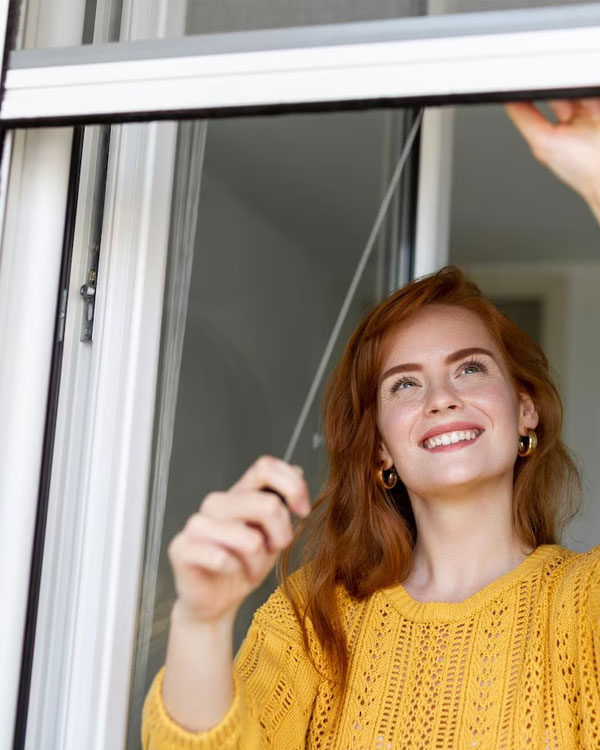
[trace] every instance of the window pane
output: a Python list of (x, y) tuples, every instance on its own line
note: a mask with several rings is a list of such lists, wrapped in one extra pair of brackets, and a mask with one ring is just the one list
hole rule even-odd
[(553, 0), (377, 0), (368, 3), (363, 0), (306, 0), (282, 3), (278, 0), (250, 0), (242, 4), (235, 0), (200, 0), (188, 4), (187, 33), (193, 34), (316, 25), (400, 18), (438, 13), (445, 14), (567, 5), (578, 0), (557, 1)]
[[(131, 701), (128, 748), (138, 748), (140, 707), (154, 674), (162, 664), (174, 591), (166, 547), (209, 491), (227, 489), (261, 453), (283, 456), (353, 275), (366, 244), (406, 136), (408, 112), (374, 111), (357, 113), (218, 120), (208, 123), (203, 162), (190, 168), (190, 141), (200, 137), (189, 122), (186, 145), (181, 141), (179, 171), (187, 169), (187, 225), (198, 223), (191, 247), (185, 247), (181, 227), (171, 227), (180, 237), (170, 248), (182, 270), (187, 249), (193, 253), (181, 362), (175, 345), (178, 330), (170, 316), (186, 293), (185, 283), (168, 286), (163, 327), (163, 349), (156, 421), (156, 452), (148, 514), (148, 528)], [(403, 201), (397, 196), (367, 265), (335, 349), (328, 372), (358, 319), (396, 283), (391, 279), (408, 270), (406, 222), (401, 216)], [(304, 468), (314, 499), (326, 472), (318, 395), (291, 460)], [(254, 612), (277, 586), (273, 570), (257, 591), (245, 601), (237, 617), (234, 647), (238, 648)], [(403, 177), (407, 182), (415, 164), (408, 162)], [(196, 143), (196, 162), (202, 148)]]
[[(23, 49), (107, 42), (109, 41), (167, 37), (322, 25), (407, 18), (429, 15), (469, 13), (576, 5), (593, 5), (593, 1), (569, 0), (370, 0), (297, 0), (291, 3), (275, 0), (192, 0), (165, 5), (166, 11), (159, 30), (151, 24), (131, 27), (123, 16), (123, 0), (68, 0), (69, 22), (52, 28), (56, 19), (60, 17), (66, 0), (42, 0), (38, 7), (29, 9), (29, 17), (39, 14), (49, 28), (40, 36), (39, 23), (32, 23), (24, 14), (21, 20), (22, 34), (16, 46)], [(147, 15), (148, 10), (138, 12)]]

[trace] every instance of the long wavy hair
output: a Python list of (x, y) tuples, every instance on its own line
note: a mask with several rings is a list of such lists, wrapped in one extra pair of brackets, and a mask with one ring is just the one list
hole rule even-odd
[[(349, 655), (336, 590), (340, 583), (355, 600), (365, 600), (379, 590), (405, 581), (412, 568), (412, 553), (418, 532), (406, 487), (399, 481), (392, 492), (384, 490), (378, 481), (380, 438), (376, 421), (378, 381), (393, 335), (410, 316), (429, 304), (449, 305), (472, 311), (480, 318), (497, 344), (517, 389), (526, 391), (534, 402), (539, 415), (537, 451), (525, 459), (518, 457), (514, 466), (513, 521), (518, 538), (528, 546), (559, 543), (559, 537), (567, 523), (577, 514), (581, 500), (581, 481), (577, 468), (561, 439), (563, 408), (546, 357), (540, 346), (483, 296), (478, 286), (457, 267), (449, 266), (402, 287), (367, 314), (352, 335), (326, 386), (324, 402), (325, 438), (329, 461), (329, 476), (308, 517), (297, 525), (293, 541), (278, 560), (277, 575), (301, 625), (306, 651), (310, 655), (306, 618), (310, 619), (314, 631), (333, 669), (334, 679), (343, 695), (347, 685)], [(305, 583), (301, 600), (289, 583), (289, 558), (301, 538), (303, 543), (301, 556)]]

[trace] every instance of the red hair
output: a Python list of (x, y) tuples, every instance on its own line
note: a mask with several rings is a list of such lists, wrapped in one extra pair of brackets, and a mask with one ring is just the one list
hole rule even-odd
[[(306, 621), (308, 617), (324, 652), (330, 661), (342, 694), (346, 688), (349, 662), (347, 644), (335, 591), (341, 583), (353, 599), (364, 600), (380, 589), (403, 582), (410, 572), (417, 531), (408, 493), (400, 481), (391, 493), (383, 489), (375, 477), (380, 465), (378, 449), (380, 440), (376, 423), (378, 379), (393, 333), (412, 315), (429, 304), (453, 305), (476, 313), (493, 337), (518, 389), (529, 393), (539, 413), (538, 448), (529, 458), (517, 458), (514, 469), (513, 522), (518, 537), (528, 547), (557, 542), (565, 525), (577, 514), (581, 500), (581, 481), (577, 469), (561, 439), (563, 407), (546, 358), (540, 346), (494, 306), (459, 268), (450, 266), (405, 285), (374, 308), (356, 328), (326, 386), (324, 403), (325, 435), (329, 459), (329, 477), (309, 516), (298, 525), (292, 545), (281, 555), (277, 573), (301, 625), (306, 650), (310, 655)], [(288, 565), (291, 551), (301, 537), (306, 538), (302, 551), (304, 591), (300, 602), (289, 583)]]

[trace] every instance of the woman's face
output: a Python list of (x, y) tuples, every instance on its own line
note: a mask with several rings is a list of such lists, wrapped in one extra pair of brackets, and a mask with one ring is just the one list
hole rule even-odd
[(432, 303), (406, 321), (395, 335), (383, 365), (378, 394), (378, 425), (381, 438), (381, 458), (387, 469), (393, 464), (409, 492), (422, 495), (460, 491), (471, 485), (494, 481), (511, 482), (518, 446), (518, 436), (537, 425), (538, 415), (528, 394), (518, 394), (494, 340), (476, 313), (457, 307)]

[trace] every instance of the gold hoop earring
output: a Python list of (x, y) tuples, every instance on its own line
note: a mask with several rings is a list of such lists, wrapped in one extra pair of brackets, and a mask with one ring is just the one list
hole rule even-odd
[(526, 436), (519, 436), (518, 453), (520, 457), (528, 457), (536, 450), (538, 442), (536, 431), (528, 428)]
[[(398, 481), (398, 475), (394, 466), (387, 470), (386, 471), (382, 465), (378, 472), (379, 481), (382, 487), (388, 490), (394, 488)], [(385, 475), (385, 474), (387, 474), (387, 480)]]

